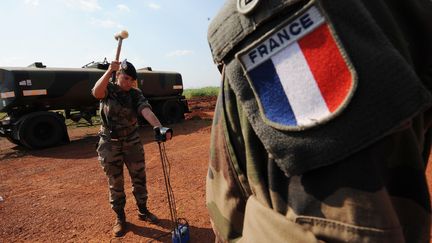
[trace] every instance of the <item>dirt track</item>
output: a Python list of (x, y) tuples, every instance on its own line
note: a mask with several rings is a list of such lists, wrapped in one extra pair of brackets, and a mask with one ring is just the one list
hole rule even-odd
[[(170, 219), (163, 175), (157, 144), (152, 141), (152, 132), (149, 126), (140, 130), (144, 145), (148, 180), (149, 200), (149, 209), (161, 218), (160, 225), (154, 225), (138, 220), (134, 203), (129, 177), (125, 175), (127, 200), (126, 210), (129, 230), (123, 238), (111, 238), (111, 229), (114, 217), (109, 205), (107, 181), (97, 160), (94, 146), (97, 139), (98, 126), (88, 127), (68, 128), (72, 143), (62, 146), (36, 151), (29, 151), (15, 146), (4, 139), (0, 139), (0, 195), (3, 199), (0, 203), (0, 242), (110, 242), (171, 242), (170, 236), (163, 236), (170, 228)], [(187, 219), (190, 225), (191, 242), (213, 242), (214, 238), (205, 206), (205, 180), (207, 169), (211, 120), (213, 114), (214, 100), (203, 99), (189, 102), (193, 113), (187, 115), (185, 122), (171, 126), (175, 132), (173, 140), (165, 144), (171, 166), (171, 184), (175, 195), (178, 216)], [(429, 163), (428, 173), (429, 177), (429, 188), (432, 188), (432, 163)]]
[[(30, 241), (45, 242), (108, 242), (112, 240), (120, 242), (171, 242), (170, 235), (162, 237), (170, 228), (170, 217), (162, 168), (157, 143), (153, 142), (151, 127), (142, 127), (140, 133), (144, 144), (149, 195), (148, 205), (150, 210), (160, 217), (161, 221), (159, 225), (154, 225), (138, 220), (129, 177), (125, 176), (125, 189), (127, 197), (126, 211), (129, 231), (122, 239), (111, 239), (111, 228), (115, 218), (109, 206), (107, 180), (96, 158), (95, 148), (98, 126), (88, 127), (68, 128), (71, 140), (71, 144), (37, 151), (31, 151), (15, 146), (4, 138), (0, 138), (0, 195), (4, 201), (0, 202), (0, 242)], [(187, 115), (187, 120), (179, 124), (172, 125), (176, 136), (165, 145), (171, 167), (171, 184), (175, 196), (178, 216), (187, 219), (190, 225), (191, 241), (196, 242), (213, 242), (214, 238), (205, 206), (205, 179), (209, 154), (209, 137), (215, 99), (190, 102), (193, 113)]]

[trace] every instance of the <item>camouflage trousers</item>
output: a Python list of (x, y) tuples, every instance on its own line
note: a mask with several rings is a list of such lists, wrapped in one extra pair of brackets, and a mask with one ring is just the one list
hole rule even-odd
[(123, 209), (126, 203), (126, 198), (124, 190), (124, 180), (123, 169), (125, 164), (129, 172), (132, 183), (132, 191), (137, 203), (138, 207), (145, 207), (147, 200), (146, 175), (145, 171), (144, 152), (143, 147), (138, 132), (134, 132), (134, 133), (122, 139), (111, 139), (101, 135), (97, 149), (98, 159), (105, 173), (108, 178), (110, 203), (113, 210), (117, 212)]

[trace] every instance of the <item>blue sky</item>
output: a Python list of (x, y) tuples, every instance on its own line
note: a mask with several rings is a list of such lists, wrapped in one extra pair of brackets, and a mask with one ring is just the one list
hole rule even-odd
[(195, 88), (209, 86), (219, 86), (220, 76), (212, 60), (207, 40), (207, 29), (210, 21), (216, 14), (223, 4), (225, 0), (126, 0), (122, 1), (108, 0), (1, 0), (0, 5), (0, 21), (3, 33), (0, 48), (0, 66), (27, 66), (34, 62), (42, 62), (48, 67), (80, 67), (92, 61), (101, 61), (106, 57), (109, 61), (114, 59), (117, 45), (114, 34), (124, 29), (129, 32), (129, 38), (123, 41), (121, 59), (126, 58), (138, 68), (149, 66), (156, 70), (181, 72), (185, 88)]

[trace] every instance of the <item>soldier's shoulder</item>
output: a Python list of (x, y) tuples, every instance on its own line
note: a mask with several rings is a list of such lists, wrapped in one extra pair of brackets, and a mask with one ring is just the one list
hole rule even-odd
[(129, 92), (130, 92), (131, 95), (135, 95), (136, 97), (136, 95), (140, 96), (143, 95), (142, 91), (138, 88), (132, 87)]

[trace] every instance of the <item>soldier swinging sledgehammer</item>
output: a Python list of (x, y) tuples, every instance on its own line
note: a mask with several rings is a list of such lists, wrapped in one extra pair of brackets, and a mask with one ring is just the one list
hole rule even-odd
[[(152, 111), (151, 107), (146, 98), (142, 94), (140, 90), (132, 87), (133, 81), (137, 78), (136, 68), (129, 62), (125, 61), (121, 62), (118, 61), (122, 40), (128, 36), (124, 31), (115, 37), (119, 42), (117, 50), (116, 60), (112, 61), (108, 69), (96, 83), (92, 90), (92, 94), (100, 101), (100, 112), (102, 122), (99, 134), (100, 138), (99, 143), (97, 148), (98, 158), (105, 173), (108, 178), (110, 193), (110, 200), (111, 206), (116, 215), (116, 220), (113, 229), (113, 235), (117, 237), (125, 234), (126, 230), (126, 216), (124, 210), (126, 199), (124, 188), (123, 165), (125, 164), (131, 177), (132, 185), (132, 191), (135, 198), (138, 209), (138, 215), (140, 219), (154, 223), (158, 222), (158, 218), (147, 209), (147, 195), (145, 165), (143, 148), (138, 131), (138, 116), (141, 115), (152, 127), (162, 127), (161, 123)], [(168, 140), (171, 139), (171, 132), (166, 135)]]

